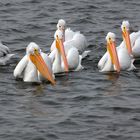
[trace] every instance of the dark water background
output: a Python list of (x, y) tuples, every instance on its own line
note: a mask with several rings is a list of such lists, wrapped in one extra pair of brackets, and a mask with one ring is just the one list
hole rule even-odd
[[(85, 140), (140, 140), (140, 64), (136, 65), (138, 69), (132, 72), (123, 72), (119, 75), (111, 73), (107, 75), (100, 73), (97, 68), (97, 63), (105, 51), (105, 37), (109, 30), (117, 34), (117, 44), (119, 44), (122, 40), (120, 27), (122, 20), (129, 20), (131, 27), (131, 32), (136, 31), (140, 29), (140, 0), (72, 0), (68, 1), (60, 0), (0, 0), (0, 38), (11, 50), (16, 55), (7, 66), (0, 66), (0, 140)], [(80, 30), (87, 38), (89, 44), (88, 49), (92, 50), (89, 56), (82, 63), (85, 68), (83, 71), (70, 73), (67, 75), (57, 77), (57, 83), (55, 86), (45, 83), (40, 85), (36, 84), (28, 84), (21, 81), (16, 81), (13, 76), (13, 71), (17, 63), (25, 55), (25, 49), (29, 42), (34, 41), (46, 52), (49, 52), (49, 48), (53, 40), (53, 35), (56, 28), (56, 24), (59, 18), (62, 18), (66, 20), (68, 27), (70, 27), (74, 30)]]

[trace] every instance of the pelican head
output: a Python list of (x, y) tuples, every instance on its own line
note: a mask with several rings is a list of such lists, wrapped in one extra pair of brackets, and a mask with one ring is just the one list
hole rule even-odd
[(123, 21), (121, 27), (122, 31), (127, 30), (129, 30), (130, 24), (129, 26), (129, 21)]
[(48, 80), (53, 84), (55, 84), (54, 78), (53, 78), (52, 74), (49, 69), (42, 57), (41, 54), (41, 50), (40, 48), (36, 43), (33, 42), (29, 43), (29, 44), (26, 49), (26, 52), (28, 56), (31, 61), (36, 67), (37, 69), (42, 75), (44, 77)]
[(64, 31), (65, 29), (66, 24), (65, 20), (61, 19), (59, 21), (58, 19), (57, 28), (58, 29)]
[(40, 48), (36, 43), (32, 42), (28, 44), (30, 45), (27, 46), (26, 51), (27, 55), (33, 55), (37, 53), (41, 54), (39, 53), (41, 53), (41, 49)]
[(114, 64), (117, 71), (118, 72), (120, 72), (120, 66), (118, 57), (116, 49), (115, 37), (116, 38), (114, 33), (110, 32), (109, 32), (106, 37), (107, 45), (107, 50), (110, 56), (112, 63), (113, 64)]
[(59, 51), (62, 56), (64, 62), (65, 70), (67, 73), (68, 71), (68, 64), (65, 52), (63, 41), (63, 32), (59, 30), (57, 30), (55, 35), (56, 45), (57, 50)]
[(106, 37), (106, 41), (109, 42), (111, 41), (115, 42), (116, 36), (114, 33), (110, 32), (109, 32)]
[(63, 39), (64, 35), (62, 31), (61, 30), (57, 30), (54, 37), (56, 40), (58, 37), (61, 41)]
[(130, 26), (128, 21), (123, 21), (121, 27), (123, 39), (125, 43), (129, 54), (132, 54), (132, 49), (131, 45), (130, 38), (129, 28)]

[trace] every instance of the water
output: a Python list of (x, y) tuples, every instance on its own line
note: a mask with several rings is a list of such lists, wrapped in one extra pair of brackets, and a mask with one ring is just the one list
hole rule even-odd
[[(7, 66), (0, 66), (0, 139), (5, 140), (47, 140), (54, 140), (58, 139), (63, 140), (132, 140), (140, 140), (140, 87), (139, 83), (140, 79), (140, 65), (137, 63), (137, 70), (132, 72), (123, 72), (119, 75), (111, 73), (106, 75), (99, 72), (97, 66), (99, 60), (105, 51), (105, 36), (110, 31), (116, 33), (117, 39), (117, 44), (119, 44), (122, 40), (120, 27), (122, 20), (129, 20), (131, 25), (131, 32), (136, 31), (140, 29), (140, 1), (136, 0), (115, 0), (74, 0), (68, 1), (58, 0), (60, 1), (52, 0), (0, 0), (0, 39), (11, 49), (12, 53), (16, 54), (15, 58), (11, 60)], [(53, 40), (53, 34), (56, 29), (56, 24), (59, 18), (66, 19), (68, 27), (70, 27), (74, 30), (79, 30), (87, 37), (89, 45), (88, 47), (91, 51), (90, 55), (82, 63), (85, 69), (79, 72), (72, 72), (66, 75), (59, 75), (57, 78), (57, 84), (53, 86), (47, 83), (39, 84), (31, 84), (16, 80), (13, 76), (13, 71), (17, 63), (25, 54), (25, 49), (29, 42), (34, 41), (39, 44), (43, 51), (49, 52), (49, 48)]]

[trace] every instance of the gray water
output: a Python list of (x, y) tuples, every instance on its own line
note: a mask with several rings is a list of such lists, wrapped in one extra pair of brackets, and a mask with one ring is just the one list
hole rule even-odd
[[(103, 74), (98, 71), (97, 64), (99, 60), (106, 50), (105, 47), (105, 36), (110, 31), (116, 33), (118, 46), (122, 40), (120, 25), (123, 20), (129, 20), (131, 28), (131, 32), (136, 31), (140, 29), (140, 0), (134, 0), (72, 0), (68, 1), (60, 0), (0, 0), (0, 39), (10, 48), (11, 52), (16, 54), (14, 58), (5, 66), (0, 66), (0, 140), (85, 140), (140, 140), (140, 66), (137, 62), (137, 70), (130, 72), (123, 71), (120, 75), (112, 73), (107, 74)], [(90, 54), (82, 63), (85, 69), (79, 72), (72, 72), (68, 74), (60, 75), (56, 77), (57, 82), (56, 86), (46, 83), (39, 84), (27, 83), (17, 80), (13, 76), (13, 71), (16, 65), (25, 54), (25, 49), (29, 42), (34, 41), (39, 45), (44, 52), (48, 52), (53, 39), (53, 35), (56, 29), (56, 24), (59, 18), (65, 19), (68, 27), (71, 27), (74, 31), (79, 30), (86, 36), (89, 44), (87, 49), (91, 50)]]

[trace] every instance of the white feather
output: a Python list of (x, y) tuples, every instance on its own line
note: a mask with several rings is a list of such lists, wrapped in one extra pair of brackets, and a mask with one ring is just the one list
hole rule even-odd
[[(69, 70), (72, 71), (79, 70), (83, 68), (81, 64), (81, 56), (79, 54), (78, 49), (74, 47), (69, 45), (70, 44), (65, 45), (64, 43), (64, 47), (66, 55), (66, 56), (68, 63)], [(53, 73), (60, 73), (65, 71), (64, 67), (64, 63), (59, 51), (56, 48), (50, 53), (49, 58), (50, 56), (51, 60), (53, 60), (53, 64), (52, 69), (53, 69)]]
[(134, 32), (130, 34), (131, 41), (132, 51), (133, 56), (136, 58), (140, 57), (140, 31), (136, 32)]
[(15, 69), (14, 70), (14, 77), (18, 78), (22, 78), (23, 76), (23, 71), (27, 65), (29, 60), (28, 56), (26, 54), (20, 61), (17, 65)]

